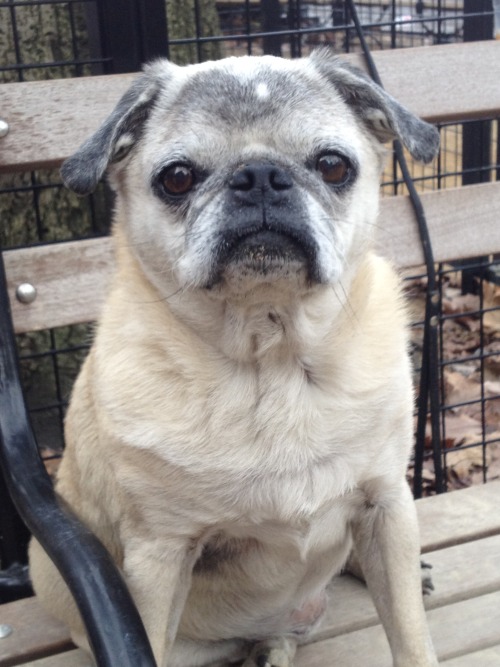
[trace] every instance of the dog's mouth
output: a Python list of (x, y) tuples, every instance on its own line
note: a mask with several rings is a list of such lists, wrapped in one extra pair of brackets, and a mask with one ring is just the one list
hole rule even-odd
[(260, 231), (246, 236), (238, 241), (230, 250), (226, 262), (242, 262), (252, 265), (256, 270), (264, 273), (275, 265), (287, 262), (294, 262), (305, 263), (307, 259), (306, 250), (293, 238), (280, 232), (268, 231)]
[(315, 280), (315, 272), (316, 244), (304, 233), (286, 230), (286, 231), (265, 230), (261, 229), (244, 234), (225, 234), (221, 239), (216, 252), (216, 277), (212, 284), (219, 282), (223, 277), (236, 271), (241, 274), (273, 279), (303, 272), (308, 280)]

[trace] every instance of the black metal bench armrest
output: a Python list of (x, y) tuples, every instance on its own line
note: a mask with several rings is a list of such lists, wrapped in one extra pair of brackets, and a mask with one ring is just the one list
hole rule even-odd
[(3, 262), (0, 251), (0, 461), (9, 491), (20, 514), (31, 532), (39, 541), (59, 570), (73, 595), (82, 617), (98, 667), (155, 667), (155, 661), (141, 620), (127, 587), (105, 548), (98, 540), (63, 504), (57, 496), (38, 452), (37, 444), (30, 425), (19, 380), (17, 357)]

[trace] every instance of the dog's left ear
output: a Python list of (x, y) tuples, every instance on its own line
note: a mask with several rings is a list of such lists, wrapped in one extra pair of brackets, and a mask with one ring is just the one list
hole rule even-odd
[(429, 162), (437, 155), (439, 147), (439, 133), (435, 127), (423, 121), (410, 112), (369, 78), (364, 72), (350, 65), (327, 48), (315, 50), (310, 57), (316, 69), (330, 82), (368, 127), (378, 140), (383, 143), (396, 138), (400, 140), (414, 158), (425, 163)]
[(62, 179), (66, 187), (80, 195), (86, 195), (93, 192), (109, 165), (124, 158), (140, 138), (146, 120), (162, 86), (169, 77), (169, 68), (173, 66), (166, 61), (159, 61), (145, 67), (144, 73), (136, 79), (120, 100), (115, 108), (99, 129), (79, 147), (77, 151), (62, 164), (61, 171)]

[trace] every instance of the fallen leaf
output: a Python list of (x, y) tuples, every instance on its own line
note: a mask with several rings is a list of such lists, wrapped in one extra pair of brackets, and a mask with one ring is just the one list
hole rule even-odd
[(484, 362), (486, 367), (491, 374), (500, 378), (500, 340), (495, 340), (490, 343), (484, 347), (484, 353), (487, 355)]
[(483, 307), (486, 309), (494, 308), (497, 310), (492, 310), (483, 314), (483, 325), (486, 333), (491, 335), (498, 334), (500, 335), (500, 286), (493, 283), (484, 282), (483, 287)]
[(486, 392), (492, 396), (500, 396), (500, 381), (485, 381), (484, 384), (484, 388)]
[(456, 315), (466, 313), (476, 313), (480, 308), (480, 300), (478, 295), (455, 293), (450, 293), (451, 289), (442, 300), (442, 310), (444, 314), (451, 314)]
[(481, 398), (481, 385), (477, 380), (466, 377), (460, 372), (449, 371), (444, 373), (444, 391), (447, 406), (451, 406), (469, 401), (478, 400)]
[[(460, 447), (446, 452), (445, 457), (446, 467), (449, 475), (451, 473), (460, 478), (467, 478), (472, 469), (476, 467), (482, 467), (484, 463), (483, 452), (483, 447), (479, 445), (475, 447), (465, 448)], [(488, 455), (488, 448), (486, 448), (487, 452)]]
[(482, 426), (480, 421), (469, 416), (463, 413), (456, 414), (447, 411), (445, 415), (444, 426), (444, 445), (447, 450), (465, 442), (476, 442), (482, 438)]

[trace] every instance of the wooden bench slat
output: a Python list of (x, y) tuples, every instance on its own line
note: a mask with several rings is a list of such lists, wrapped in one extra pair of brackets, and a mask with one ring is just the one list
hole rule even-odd
[(12, 629), (12, 634), (0, 640), (0, 667), (7, 667), (18, 664), (20, 659), (24, 661), (68, 650), (72, 645), (67, 628), (43, 610), (36, 598), (28, 598), (0, 606), (0, 623), (9, 625)]
[[(113, 266), (113, 256), (110, 238), (101, 238), (5, 251), (4, 255), (15, 330), (19, 333), (96, 320), (99, 313)], [(489, 254), (500, 251), (500, 225), (497, 220), (500, 207), (500, 181), (461, 188), (425, 193), (422, 198), (427, 215), (435, 260), (441, 262)], [(412, 209), (407, 197), (382, 198), (379, 222), (377, 248), (400, 268), (418, 265), (423, 262), (422, 250)], [(31, 305), (20, 304), (15, 297), (15, 289), (23, 282), (33, 283), (39, 293)]]
[[(431, 633), (439, 660), (444, 660), (472, 653), (500, 643), (500, 591), (429, 611), (427, 615)], [(330, 665), (337, 667), (358, 667), (363, 664), (372, 667), (390, 667), (392, 663), (388, 643), (381, 625), (378, 625), (298, 648), (296, 667), (323, 667)]]
[(498, 645), (493, 647), (448, 660), (443, 663), (445, 667), (498, 667), (500, 664), (500, 645)]
[[(372, 53), (385, 89), (416, 114), (431, 122), (454, 122), (474, 118), (484, 118), (497, 116), (500, 112), (500, 87), (497, 83), (500, 79), (500, 44), (496, 40), (436, 46), (376, 51)], [(352, 56), (354, 64), (364, 68), (363, 58), (357, 54)]]
[(430, 595), (424, 597), (426, 609), (432, 609), (464, 600), (468, 598), (476, 597), (500, 590), (500, 535), (477, 540), (430, 552), (422, 559), (432, 565), (430, 572), (436, 590)]
[(94, 132), (111, 111), (137, 75), (125, 74), (20, 83), (3, 84), (0, 88), (0, 106), (3, 120), (9, 124), (9, 133), (0, 140), (0, 173), (17, 170), (25, 170), (56, 167), (79, 146), (88, 136)]
[[(130, 84), (135, 75), (126, 74), (35, 82), (6, 84), (0, 86), (0, 105), (3, 120), (9, 123), (10, 133), (0, 141), (0, 172), (55, 166), (74, 151), (87, 136), (94, 132)], [(486, 41), (374, 52), (373, 55), (386, 89), (417, 114), (431, 121), (454, 121), (500, 115), (500, 42)], [(346, 57), (357, 65), (363, 66), (363, 58), (355, 53)]]
[[(500, 663), (500, 645), (468, 654), (463, 656), (442, 662), (445, 667), (497, 667)], [(50, 658), (27, 663), (22, 667), (94, 667), (87, 657), (81, 650), (75, 650), (64, 654)], [(323, 663), (322, 667), (337, 667), (337, 662), (333, 660)]]
[(95, 667), (94, 663), (88, 655), (83, 651), (79, 649), (75, 649), (58, 655), (26, 663), (23, 663), (23, 667)]
[[(93, 321), (97, 318), (104, 298), (114, 263), (110, 238), (93, 239), (31, 247), (3, 252), (14, 326), (17, 333)], [(32, 283), (37, 290), (37, 297), (31, 305), (23, 304), (18, 301), (15, 294), (17, 287), (24, 282)]]
[[(425, 598), (426, 608), (431, 609), (472, 597), (476, 597), (500, 589), (500, 535), (428, 554), (427, 560), (433, 565), (432, 575), (436, 589), (432, 595)], [(364, 584), (349, 576), (344, 576), (335, 581), (332, 591), (332, 604), (323, 623), (315, 634), (315, 641), (331, 637), (378, 624), (379, 620), (374, 605)], [(480, 561), (481, 567), (476, 566)]]
[[(500, 251), (500, 225), (499, 221), (500, 201), (500, 181), (458, 188), (453, 188), (424, 193), (421, 197), (427, 220), (435, 262), (443, 262), (492, 254)], [(416, 222), (409, 197), (404, 196), (382, 198), (377, 233), (377, 247), (382, 254), (390, 259), (401, 269), (422, 264), (424, 259)]]
[[(417, 506), (421, 528), (423, 551), (434, 550), (425, 557), (433, 566), (432, 574), (436, 591), (425, 599), (427, 609), (434, 609), (500, 590), (500, 521), (497, 510), (500, 499), (500, 481), (418, 501)], [(12, 665), (21, 658), (25, 659), (67, 649), (70, 643), (66, 628), (47, 615), (36, 599), (32, 598), (1, 607), (1, 622), (11, 624), (15, 632), (0, 644), (0, 666)], [(315, 642), (377, 625), (379, 621), (374, 605), (364, 584), (348, 575), (335, 580), (332, 590), (332, 604), (323, 623), (315, 634)], [(485, 532), (497, 532), (492, 536), (481, 539), (472, 539)]]
[(423, 553), (437, 550), (494, 535), (500, 535), (500, 481), (493, 481), (486, 484), (474, 486), (464, 489), (422, 499), (417, 501), (417, 510), (420, 528), (420, 539)]
[[(481, 597), (492, 591), (500, 591), (500, 535), (491, 538), (453, 547), (429, 554), (429, 560), (433, 565), (433, 574), (436, 590), (431, 596), (425, 598), (427, 609), (433, 609), (456, 603), (471, 598)], [(313, 641), (315, 645), (319, 642), (374, 626), (379, 625), (378, 617), (366, 587), (360, 582), (346, 575), (335, 582), (332, 593), (332, 604), (321, 627), (314, 636)], [(42, 667), (46, 662), (43, 661), (36, 666)], [(61, 657), (61, 664), (66, 664)], [(59, 663), (54, 661), (54, 667)], [(481, 562), (481, 567), (476, 566)]]

